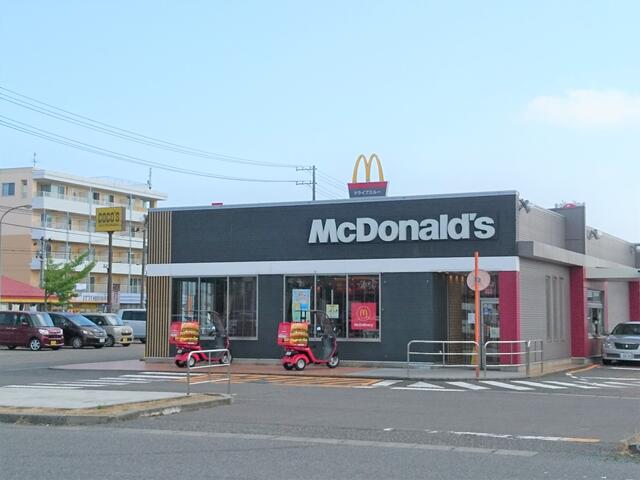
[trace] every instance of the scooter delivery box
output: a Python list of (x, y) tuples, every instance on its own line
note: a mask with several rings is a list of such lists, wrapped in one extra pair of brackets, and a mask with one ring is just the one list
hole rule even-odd
[(170, 326), (170, 331), (169, 344), (198, 345), (199, 341), (199, 326), (197, 322), (172, 322)]
[(289, 323), (291, 322), (280, 322), (278, 328), (278, 335), (277, 337), (278, 345), (284, 346), (288, 345), (293, 346), (299, 346), (304, 347), (308, 345), (309, 335), (308, 331), (309, 327), (309, 323), (303, 322)]

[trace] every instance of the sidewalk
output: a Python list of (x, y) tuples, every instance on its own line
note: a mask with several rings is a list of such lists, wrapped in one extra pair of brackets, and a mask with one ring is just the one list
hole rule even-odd
[[(475, 370), (459, 368), (423, 367), (413, 367), (408, 370), (404, 367), (371, 368), (367, 367), (340, 367), (332, 369), (319, 365), (311, 365), (302, 371), (285, 371), (279, 363), (274, 364), (234, 362), (231, 366), (231, 374), (277, 375), (343, 378), (347, 377), (379, 379), (422, 380), (462, 380), (476, 379)], [(115, 361), (74, 364), (52, 367), (54, 369), (119, 371), (185, 372), (186, 369), (177, 367), (171, 362), (147, 362), (139, 360), (128, 360), (126, 361)], [(489, 370), (484, 377), (484, 372), (480, 372), (481, 378), (494, 379), (501, 379), (524, 378), (524, 373), (513, 371), (503, 371)], [(217, 368), (217, 372), (225, 370)]]

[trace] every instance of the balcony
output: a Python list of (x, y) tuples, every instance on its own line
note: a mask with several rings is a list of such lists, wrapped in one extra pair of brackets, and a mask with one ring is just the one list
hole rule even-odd
[[(107, 299), (107, 287), (105, 283), (97, 283), (89, 285), (87, 291), (78, 292), (78, 296), (71, 301), (89, 303), (106, 303)], [(120, 285), (118, 294), (114, 293), (118, 297), (112, 299), (115, 303), (124, 304), (140, 304), (141, 286), (134, 286)]]
[[(128, 263), (126, 256), (114, 256), (112, 266), (114, 275), (124, 275), (141, 276), (142, 272), (142, 266), (138, 263)], [(90, 273), (100, 273), (104, 274), (108, 273), (108, 259), (107, 255), (95, 255), (96, 264)], [(48, 254), (48, 258), (51, 258), (54, 264), (62, 264), (70, 260), (70, 256), (62, 252), (54, 252)], [(37, 257), (33, 257), (30, 264), (31, 270), (39, 271), (41, 268), (41, 259)], [(136, 261), (136, 255), (131, 259)], [(141, 260), (142, 257), (137, 258)]]
[[(106, 233), (91, 231), (96, 229), (86, 221), (73, 221), (70, 228), (68, 223), (62, 222), (48, 221), (42, 223), (38, 226), (33, 227), (31, 235), (33, 240), (38, 240), (44, 238), (54, 241), (97, 245), (108, 246), (108, 234)], [(142, 250), (142, 232), (115, 232), (113, 236), (113, 246), (122, 248)]]
[(95, 216), (96, 208), (107, 207), (125, 207), (126, 211), (126, 221), (143, 222), (147, 209), (136, 206), (133, 206), (130, 211), (128, 204), (124, 203), (115, 203), (104, 200), (98, 200), (90, 199), (86, 196), (72, 196), (49, 192), (44, 192), (40, 191), (32, 200), (33, 209), (37, 210), (40, 209), (73, 213), (81, 215), (88, 215)]

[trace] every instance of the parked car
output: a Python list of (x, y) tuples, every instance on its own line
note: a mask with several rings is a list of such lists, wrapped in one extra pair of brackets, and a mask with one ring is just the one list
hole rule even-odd
[(132, 328), (135, 338), (139, 339), (142, 343), (146, 343), (146, 326), (147, 314), (146, 309), (120, 309), (117, 314), (122, 320), (124, 324)]
[(631, 321), (618, 324), (608, 336), (603, 340), (602, 357), (602, 363), (606, 365), (618, 360), (627, 361), (640, 361), (640, 321)]
[(91, 312), (81, 314), (97, 325), (103, 328), (107, 333), (107, 340), (104, 346), (111, 347), (118, 343), (127, 348), (133, 341), (134, 337), (132, 327), (124, 325), (123, 321), (116, 314), (110, 313), (106, 313)]
[(85, 346), (94, 346), (94, 348), (101, 348), (107, 343), (107, 335), (106, 331), (85, 317), (77, 313), (57, 312), (48, 312), (55, 326), (60, 327), (63, 331), (65, 344), (70, 345), (76, 350)]
[(55, 327), (50, 317), (47, 313), (39, 312), (15, 311), (0, 311), (0, 345), (6, 345), (10, 349), (14, 349), (18, 346), (25, 346), (34, 351), (41, 350), (42, 347), (48, 347), (55, 351), (64, 345), (63, 331), (59, 328)]

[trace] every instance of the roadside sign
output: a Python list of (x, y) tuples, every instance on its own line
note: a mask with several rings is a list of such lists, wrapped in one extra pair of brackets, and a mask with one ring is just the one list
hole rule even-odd
[(111, 207), (107, 208), (96, 208), (96, 232), (110, 232), (123, 231), (125, 228), (125, 207)]
[[(479, 270), (478, 273), (478, 290), (481, 291), (485, 289), (489, 286), (490, 282), (490, 277), (489, 273), (485, 271)], [(475, 276), (474, 272), (470, 272), (467, 277), (467, 285), (470, 289), (475, 290), (476, 285)]]

